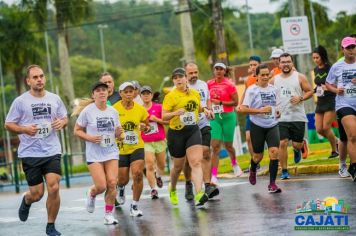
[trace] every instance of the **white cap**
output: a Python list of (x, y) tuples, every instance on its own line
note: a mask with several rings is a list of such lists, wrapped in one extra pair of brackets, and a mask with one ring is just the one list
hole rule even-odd
[(123, 91), (124, 90), (128, 87), (133, 87), (131, 88), (135, 89), (135, 86), (130, 82), (126, 82), (122, 83), (119, 87), (119, 91)]
[(278, 49), (274, 49), (271, 54), (270, 59), (275, 58), (279, 58), (282, 53), (283, 55), (284, 51), (282, 49), (276, 48)]
[(223, 63), (219, 62), (215, 64), (214, 67), (214, 68), (219, 67), (220, 67), (226, 70), (226, 65)]

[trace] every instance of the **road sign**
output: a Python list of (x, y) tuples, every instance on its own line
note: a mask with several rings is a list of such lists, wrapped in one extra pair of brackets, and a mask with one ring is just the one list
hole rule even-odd
[(311, 48), (310, 37), (309, 33), (308, 20), (306, 16), (298, 16), (296, 17), (287, 17), (281, 18), (281, 25), (284, 50), (292, 55), (303, 54), (311, 53)]

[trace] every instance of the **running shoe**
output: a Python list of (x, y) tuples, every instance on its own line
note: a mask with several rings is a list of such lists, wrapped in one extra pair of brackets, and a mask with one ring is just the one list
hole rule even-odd
[(268, 186), (268, 192), (271, 193), (279, 193), (283, 191), (274, 183), (270, 183)]
[(174, 192), (171, 188), (171, 184), (169, 183), (168, 189), (170, 196), (170, 201), (172, 205), (178, 205), (179, 200), (178, 199), (177, 191), (175, 189)]
[(95, 209), (95, 202), (96, 198), (91, 196), (90, 192), (91, 192), (90, 188), (87, 192), (86, 207), (86, 208), (89, 213), (93, 213)]
[(151, 198), (154, 199), (158, 199), (159, 198), (158, 195), (158, 191), (156, 189), (152, 189), (151, 192)]
[(197, 206), (201, 206), (205, 204), (209, 199), (209, 196), (205, 193), (201, 191), (200, 192), (196, 194), (195, 199), (195, 205)]
[(281, 180), (289, 179), (290, 178), (289, 174), (287, 170), (286, 171), (282, 170)]
[(25, 192), (23, 195), (22, 201), (20, 207), (18, 211), (18, 214), (21, 221), (26, 221), (28, 219), (30, 207), (31, 207), (31, 203), (30, 205), (26, 204), (25, 199)]
[(237, 177), (240, 177), (243, 173), (239, 165), (237, 164), (233, 166), (234, 175)]
[(356, 164), (354, 163), (355, 164), (350, 164), (348, 171), (351, 176), (352, 179), (355, 183), (356, 181)]
[(347, 168), (346, 164), (344, 165), (342, 165), (338, 172), (341, 178), (345, 178), (350, 177), (350, 175), (348, 171), (347, 172)]
[(132, 205), (131, 203), (130, 212), (130, 216), (139, 217), (143, 216), (143, 214), (141, 210), (139, 210), (137, 205)]
[(156, 172), (155, 174), (156, 182), (158, 187), (161, 188), (162, 188), (163, 184), (162, 178), (160, 176), (158, 177), (156, 176)]
[(185, 197), (187, 201), (190, 201), (194, 199), (193, 186), (194, 185), (190, 182), (186, 182), (185, 187)]
[(211, 184), (210, 183), (207, 187), (206, 185), (205, 192), (208, 196), (209, 199), (211, 199), (216, 196), (219, 195), (219, 189), (215, 186)]
[(302, 154), (302, 158), (305, 159), (307, 159), (309, 151), (308, 145), (308, 141), (305, 139), (303, 139), (303, 146), (301, 150)]
[[(125, 196), (125, 186), (121, 187), (119, 187), (118, 190), (119, 190), (118, 193), (118, 198), (116, 202), (115, 200), (115, 205), (116, 207), (120, 205), (123, 205), (124, 204), (126, 199)], [(116, 204), (117, 202), (117, 206)]]
[(53, 224), (47, 224), (46, 229), (46, 234), (49, 236), (59, 236), (62, 234), (55, 229), (55, 225)]
[(301, 150), (295, 149), (293, 149), (294, 155), (294, 161), (296, 164), (300, 162), (301, 160), (301, 154), (302, 156)]
[(211, 183), (215, 185), (216, 185), (220, 184), (218, 183), (218, 179), (217, 176), (212, 176), (211, 179)]
[(251, 185), (255, 185), (257, 181), (256, 178), (256, 172), (251, 170), (250, 169), (249, 181)]
[(334, 151), (330, 153), (332, 154), (328, 157), (329, 159), (338, 157), (339, 155), (339, 153)]
[(104, 220), (104, 224), (107, 225), (111, 225), (118, 224), (118, 220), (114, 218), (113, 213), (111, 212), (107, 213), (105, 213)]

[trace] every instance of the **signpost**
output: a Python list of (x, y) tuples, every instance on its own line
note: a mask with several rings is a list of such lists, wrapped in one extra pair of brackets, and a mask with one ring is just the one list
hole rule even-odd
[(311, 46), (310, 37), (309, 33), (308, 20), (306, 16), (297, 16), (295, 17), (287, 17), (281, 18), (281, 25), (284, 50), (292, 55), (305, 54), (311, 53)]

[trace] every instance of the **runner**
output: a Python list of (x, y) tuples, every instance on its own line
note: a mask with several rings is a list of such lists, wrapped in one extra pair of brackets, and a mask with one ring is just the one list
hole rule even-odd
[(105, 192), (105, 209), (104, 224), (117, 224), (118, 220), (114, 218), (113, 211), (115, 201), (118, 170), (118, 160), (119, 154), (115, 139), (120, 137), (123, 132), (118, 119), (118, 114), (116, 110), (110, 106), (106, 104), (108, 97), (108, 90), (109, 86), (102, 82), (98, 82), (93, 85), (92, 90), (92, 100), (83, 100), (82, 105), (75, 110), (72, 115), (79, 115), (74, 128), (74, 134), (85, 141), (86, 147), (86, 159), (89, 171), (92, 177), (94, 185), (90, 187), (87, 193), (86, 209), (89, 213), (93, 213), (95, 209), (95, 200), (97, 195)]
[[(204, 112), (199, 112), (199, 118), (198, 125), (202, 136), (203, 154), (202, 164), (203, 172), (203, 179), (205, 187), (205, 191), (210, 199), (219, 194), (219, 191), (215, 185), (211, 184), (211, 153), (210, 149), (211, 135), (210, 131), (211, 129), (209, 119), (213, 118), (213, 114), (210, 110), (211, 105), (209, 95), (209, 91), (206, 82), (199, 79), (199, 73), (198, 66), (194, 63), (188, 63), (185, 67), (189, 87), (198, 91), (200, 95), (201, 106), (208, 108), (207, 112), (210, 117), (206, 117)], [(193, 188), (191, 181), (191, 169), (187, 160), (186, 159), (183, 171), (185, 176), (186, 181), (185, 192), (185, 198), (189, 201), (194, 199)]]
[(337, 139), (331, 129), (331, 125), (334, 120), (336, 116), (335, 109), (335, 94), (331, 92), (326, 89), (325, 81), (331, 66), (330, 65), (326, 49), (322, 46), (318, 46), (318, 47), (314, 49), (312, 55), (314, 63), (317, 65), (314, 69), (314, 81), (317, 87), (314, 90), (317, 97), (317, 104), (315, 112), (315, 124), (317, 132), (321, 135), (329, 140), (332, 150), (331, 154), (328, 158), (334, 158), (338, 156), (337, 147)]
[(143, 216), (142, 211), (138, 209), (138, 202), (142, 193), (143, 185), (144, 152), (144, 143), (141, 137), (140, 129), (149, 133), (150, 129), (148, 117), (149, 115), (145, 108), (139, 104), (133, 101), (135, 92), (135, 88), (133, 84), (129, 82), (125, 82), (119, 86), (119, 92), (122, 100), (117, 103), (113, 106), (119, 113), (119, 120), (125, 132), (125, 137), (121, 146), (119, 145), (120, 150), (119, 163), (118, 186), (119, 190), (117, 202), (115, 204), (116, 206), (125, 204), (125, 187), (129, 181), (129, 173), (130, 169), (133, 181), (133, 200), (130, 209), (130, 216)]
[(216, 63), (214, 66), (214, 78), (208, 81), (207, 83), (210, 95), (210, 99), (212, 104), (212, 109), (215, 115), (214, 119), (210, 121), (211, 128), (212, 128), (211, 132), (212, 160), (212, 177), (211, 182), (216, 185), (218, 182), (217, 176), (219, 163), (219, 153), (221, 146), (222, 141), (229, 154), (234, 172), (235, 176), (241, 176), (243, 172), (237, 162), (235, 148), (234, 150), (233, 143), (234, 134), (236, 123), (236, 113), (234, 109), (238, 104), (238, 97), (235, 85), (229, 81), (229, 79), (225, 76), (227, 68), (225, 64), (221, 63)]
[(170, 153), (173, 159), (173, 166), (170, 173), (171, 181), (169, 185), (170, 200), (173, 205), (178, 205), (178, 198), (176, 190), (176, 186), (178, 178), (184, 166), (185, 159), (187, 159), (192, 170), (192, 179), (196, 191), (195, 202), (195, 206), (203, 206), (208, 199), (208, 195), (202, 191), (202, 180), (203, 176), (201, 162), (202, 162), (203, 152), (201, 134), (197, 124), (198, 120), (198, 114), (201, 109), (208, 113), (206, 107), (201, 108), (200, 103), (200, 98), (199, 94), (196, 90), (188, 88), (186, 74), (184, 68), (177, 68), (171, 73), (175, 88), (165, 96), (163, 103), (163, 120), (169, 121), (169, 127), (167, 135), (168, 147)]
[(46, 234), (52, 236), (62, 235), (55, 229), (55, 222), (60, 206), (59, 183), (61, 176), (61, 147), (59, 139), (56, 132), (64, 127), (68, 122), (66, 109), (62, 101), (59, 96), (45, 90), (46, 80), (44, 73), (40, 66), (36, 65), (30, 65), (27, 69), (26, 78), (26, 82), (30, 89), (26, 92), (14, 100), (11, 106), (5, 122), (5, 128), (10, 131), (17, 133), (20, 140), (18, 151), (18, 156), (22, 161), (22, 165), (29, 188), (29, 191), (24, 193), (18, 214), (21, 221), (26, 221), (28, 217), (30, 208), (32, 203), (40, 201), (44, 193), (44, 187), (43, 178), (45, 179), (48, 196), (46, 201), (47, 213), (47, 219)]
[(109, 93), (107, 104), (112, 106), (113, 105), (120, 100), (122, 99), (117, 91), (115, 91), (115, 85), (114, 80), (110, 73), (106, 72), (103, 73), (102, 73), (100, 78), (100, 82), (104, 83), (108, 85), (108, 95)]
[[(141, 97), (143, 101), (143, 105), (149, 113), (149, 122), (151, 129), (149, 133), (141, 132), (142, 138), (144, 142), (145, 155), (146, 175), (148, 181), (151, 188), (151, 199), (158, 199), (158, 192), (156, 188), (156, 184), (160, 189), (164, 185), (161, 177), (164, 173), (166, 153), (166, 148), (167, 148), (165, 131), (163, 125), (167, 125), (169, 122), (162, 120), (162, 105), (154, 102), (152, 102), (153, 94), (151, 87), (147, 86), (143, 86), (141, 89)], [(156, 172), (155, 170), (155, 166), (157, 166)]]
[[(347, 137), (347, 148), (350, 158), (350, 165), (348, 170), (354, 182), (356, 179), (356, 130), (354, 127), (356, 120), (356, 48), (356, 42), (355, 38), (349, 37), (345, 37), (341, 43), (342, 49), (345, 57), (344, 61), (336, 62), (331, 68), (326, 81), (327, 89), (336, 94), (336, 113), (341, 122)], [(342, 140), (346, 140), (344, 136)]]
[(279, 133), (277, 115), (279, 112), (276, 110), (277, 106), (277, 92), (276, 88), (268, 83), (270, 72), (267, 65), (262, 64), (257, 67), (256, 72), (258, 78), (258, 82), (249, 87), (246, 91), (245, 97), (241, 107), (241, 112), (245, 112), (251, 114), (251, 137), (254, 153), (251, 159), (251, 166), (249, 180), (252, 185), (256, 185), (256, 171), (257, 165), (263, 158), (264, 146), (265, 142), (267, 143), (270, 160), (269, 168), (270, 176), (270, 183), (267, 190), (271, 193), (278, 193), (282, 191), (275, 183), (278, 170)]
[(134, 80), (130, 82), (134, 85), (135, 90), (134, 88), (134, 97), (133, 101), (141, 105), (143, 105), (143, 102), (140, 95), (140, 89), (141, 87), (138, 81)]
[(277, 48), (273, 50), (271, 54), (270, 59), (272, 59), (274, 63), (275, 66), (271, 71), (270, 77), (272, 78), (282, 73), (281, 68), (280, 70), (279, 61), (280, 55), (284, 53), (285, 52), (281, 49)]
[(303, 156), (306, 157), (308, 152), (306, 142), (304, 139), (305, 123), (307, 120), (303, 101), (309, 99), (314, 94), (311, 86), (304, 75), (293, 69), (293, 60), (291, 55), (287, 53), (283, 53), (280, 57), (280, 66), (282, 70), (282, 74), (278, 75), (271, 80), (271, 83), (274, 84), (278, 91), (281, 102), (280, 110), (281, 116), (279, 120), (280, 146), (279, 155), (280, 162), (282, 169), (281, 179), (289, 179), (289, 174), (287, 169), (288, 161), (288, 154), (287, 149), (289, 140), (291, 140), (294, 148), (294, 159), (295, 163), (300, 163), (303, 151)]

